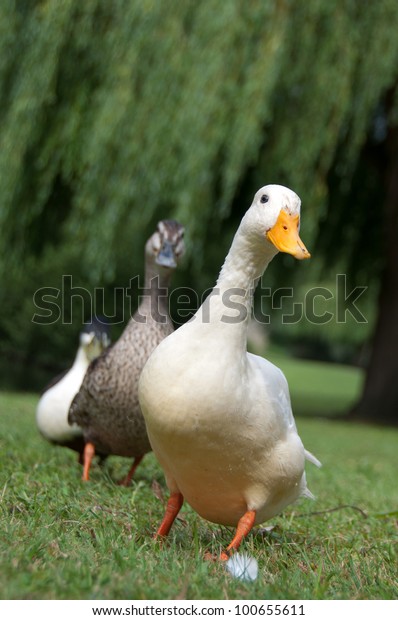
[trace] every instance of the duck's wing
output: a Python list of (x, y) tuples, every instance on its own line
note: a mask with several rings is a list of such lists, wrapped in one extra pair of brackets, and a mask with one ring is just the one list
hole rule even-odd
[(109, 373), (109, 357), (112, 350), (112, 346), (105, 350), (102, 354), (93, 360), (88, 367), (80, 388), (73, 400), (70, 407), (68, 415), (68, 422), (70, 425), (75, 424), (83, 428), (89, 424), (91, 418), (95, 416), (97, 408), (100, 404), (100, 398), (101, 390), (106, 387), (107, 377), (107, 373)]
[[(274, 410), (287, 427), (297, 432), (296, 424), (293, 415), (289, 389), (287, 380), (283, 372), (276, 366), (263, 357), (248, 353), (248, 357), (252, 365), (257, 368), (266, 384), (267, 393)], [(322, 463), (308, 450), (304, 449), (305, 459), (320, 468)]]
[(292, 428), (296, 430), (296, 426), (292, 411), (288, 384), (284, 374), (279, 368), (263, 357), (248, 353), (248, 358), (252, 369), (255, 373), (256, 381), (264, 386), (268, 399), (274, 411), (284, 425), (288, 428)]

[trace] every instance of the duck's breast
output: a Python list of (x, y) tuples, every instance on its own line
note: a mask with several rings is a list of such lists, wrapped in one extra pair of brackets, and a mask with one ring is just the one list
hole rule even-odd
[(144, 369), (140, 381), (140, 400), (152, 446), (165, 472), (171, 492), (179, 490), (198, 513), (209, 520), (233, 526), (249, 506), (267, 519), (273, 511), (271, 503), (280, 506), (285, 498), (299, 495), (298, 488), (304, 467), (304, 452), (292, 421), (289, 398), (284, 377), (272, 364), (259, 362), (254, 356), (246, 356), (235, 365), (223, 350), (205, 350), (199, 341), (191, 340), (190, 356), (182, 347), (176, 332), (161, 344), (152, 355)]
[(82, 435), (81, 429), (76, 425), (70, 426), (67, 419), (69, 408), (73, 399), (80, 387), (84, 375), (84, 371), (77, 368), (72, 368), (59, 382), (47, 390), (42, 396), (38, 404), (36, 412), (36, 422), (39, 430), (43, 436), (52, 441), (60, 443), (73, 439), (74, 437)]

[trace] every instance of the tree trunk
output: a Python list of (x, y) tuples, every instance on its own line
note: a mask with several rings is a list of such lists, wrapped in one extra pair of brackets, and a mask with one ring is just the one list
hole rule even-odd
[[(386, 195), (384, 209), (384, 245), (385, 265), (381, 283), (378, 311), (378, 316), (373, 341), (372, 351), (362, 396), (351, 413), (351, 417), (379, 423), (398, 425), (398, 127), (389, 130), (386, 140), (386, 148), (388, 159), (388, 166), (386, 176)], [(378, 205), (374, 205), (374, 216), (379, 217)]]

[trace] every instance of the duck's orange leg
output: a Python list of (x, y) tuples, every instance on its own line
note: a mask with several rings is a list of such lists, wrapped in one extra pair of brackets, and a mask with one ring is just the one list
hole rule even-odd
[(184, 499), (182, 494), (178, 492), (172, 494), (168, 500), (164, 517), (154, 537), (155, 538), (167, 536), (175, 519), (177, 516), (182, 506)]
[(252, 529), (254, 525), (256, 516), (256, 511), (247, 511), (241, 518), (238, 523), (235, 535), (233, 539), (225, 551), (220, 554), (220, 560), (225, 561), (229, 559), (231, 552), (237, 550), (241, 544), (242, 540)]
[(83, 456), (84, 458), (84, 462), (82, 480), (84, 481), (88, 481), (89, 479), (89, 473), (91, 465), (93, 458), (95, 455), (95, 445), (89, 442), (85, 444)]
[(129, 486), (130, 483), (139, 464), (143, 458), (143, 455), (135, 458), (131, 467), (127, 474), (118, 484), (124, 486)]

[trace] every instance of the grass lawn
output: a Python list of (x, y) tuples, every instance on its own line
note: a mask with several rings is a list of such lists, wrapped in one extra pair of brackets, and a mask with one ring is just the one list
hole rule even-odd
[[(270, 599), (398, 598), (397, 542), (398, 538), (398, 431), (299, 416), (297, 423), (305, 444), (324, 464), (319, 471), (309, 463), (307, 470), (309, 485), (318, 501), (303, 500), (267, 524), (275, 526), (272, 531), (256, 529), (243, 545), (243, 549), (257, 558), (260, 569), (258, 578), (253, 584), (232, 580), (221, 564), (203, 561), (205, 551), (217, 552), (231, 540), (231, 530), (204, 522), (186, 505), (163, 547), (153, 542), (151, 537), (163, 514), (165, 487), (162, 474), (152, 454), (146, 457), (131, 488), (125, 489), (113, 483), (127, 471), (129, 460), (113, 457), (102, 467), (93, 465), (91, 483), (80, 482), (80, 470), (73, 452), (47, 444), (37, 433), (33, 419), (37, 396), (2, 393), (0, 397), (0, 516), (0, 599)], [(284, 368), (292, 388), (292, 400), (301, 411), (322, 414), (338, 401), (340, 407), (354, 397), (353, 380), (359, 388), (360, 378), (335, 378), (336, 368), (318, 364), (316, 379), (306, 364), (288, 360)], [(333, 510), (342, 505), (353, 506)], [(308, 392), (312, 394), (307, 407)]]

